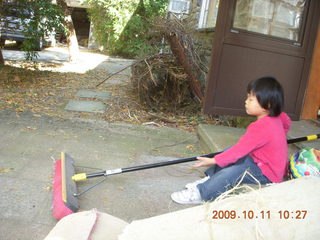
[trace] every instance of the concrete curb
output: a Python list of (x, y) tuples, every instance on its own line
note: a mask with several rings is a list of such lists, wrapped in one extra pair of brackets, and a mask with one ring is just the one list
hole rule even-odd
[[(201, 147), (207, 152), (215, 152), (220, 151), (236, 143), (240, 137), (247, 131), (243, 128), (238, 128), (223, 126), (219, 126), (204, 124), (200, 124), (197, 129), (197, 133), (200, 143)], [(316, 123), (312, 121), (302, 120), (300, 121), (293, 121), (291, 125), (291, 129), (288, 134), (288, 139), (311, 135), (320, 133), (320, 126)], [(316, 140), (314, 141), (307, 141), (291, 144), (289, 144), (289, 148), (288, 155), (290, 156), (296, 152), (300, 149), (304, 148), (309, 147), (320, 149), (320, 140)]]
[(220, 151), (227, 147), (233, 145), (237, 142), (241, 135), (245, 133), (245, 129), (241, 128), (237, 128), (224, 126), (219, 126), (204, 124), (200, 124), (197, 129), (197, 134), (200, 141), (200, 143), (202, 147), (205, 151), (214, 152)]

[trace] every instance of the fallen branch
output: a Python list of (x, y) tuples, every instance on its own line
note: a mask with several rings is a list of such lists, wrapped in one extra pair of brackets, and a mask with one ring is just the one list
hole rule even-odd
[(164, 122), (173, 124), (178, 122), (175, 121), (172, 121), (164, 117), (159, 116), (148, 112), (147, 114), (154, 118), (158, 119)]
[(100, 86), (102, 84), (113, 76), (121, 72), (134, 65), (135, 64), (139, 63), (140, 62), (145, 61), (150, 58), (152, 58), (156, 56), (163, 54), (161, 53), (157, 53), (159, 54), (151, 55), (149, 56), (138, 60), (127, 66), (116, 72), (111, 74), (108, 76), (101, 82), (96, 85), (96, 87)]
[(157, 85), (157, 84), (154, 78), (151, 68), (146, 59), (144, 60), (148, 68), (150, 75), (150, 77), (156, 87)]
[(202, 92), (201, 91), (201, 87), (199, 82), (196, 77), (194, 70), (191, 63), (189, 59), (188, 60), (187, 49), (183, 46), (182, 46), (180, 41), (178, 35), (171, 33), (167, 38), (170, 44), (171, 48), (172, 51), (177, 58), (179, 62), (182, 66), (187, 74), (188, 74), (188, 78), (190, 82), (190, 86), (194, 95), (198, 98), (200, 102), (203, 102), (204, 96)]
[(187, 26), (178, 19), (164, 19), (160, 18), (154, 25), (156, 30), (166, 39), (170, 46), (170, 48), (178, 63), (184, 70), (188, 77), (189, 85), (190, 89), (195, 97), (202, 103), (204, 99), (204, 87), (199, 79), (203, 78), (207, 73), (207, 69), (205, 66), (205, 61), (200, 57), (200, 53), (204, 53), (203, 49), (196, 45), (191, 33), (187, 28)]
[(96, 85), (96, 87), (100, 86), (102, 84), (113, 76), (125, 70), (130, 67), (134, 64), (136, 63), (133, 63), (129, 65), (116, 72), (111, 74), (104, 79), (103, 81)]

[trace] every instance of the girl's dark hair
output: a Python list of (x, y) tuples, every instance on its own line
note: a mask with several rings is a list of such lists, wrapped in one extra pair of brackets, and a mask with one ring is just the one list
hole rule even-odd
[(270, 116), (274, 117), (279, 115), (282, 111), (284, 104), (284, 92), (282, 87), (278, 81), (273, 77), (264, 77), (251, 81), (248, 85), (247, 89), (247, 93), (251, 93), (255, 95), (261, 107), (269, 111), (269, 116)]

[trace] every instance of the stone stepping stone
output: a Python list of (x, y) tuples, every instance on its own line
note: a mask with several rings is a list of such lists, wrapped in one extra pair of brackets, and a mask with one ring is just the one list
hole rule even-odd
[(89, 101), (70, 100), (69, 101), (67, 105), (66, 104), (65, 110), (74, 111), (84, 112), (97, 113), (105, 113), (106, 109), (106, 105), (100, 102), (90, 101)]
[(86, 90), (79, 90), (76, 95), (76, 97), (83, 98), (92, 98), (101, 99), (105, 100), (103, 99), (108, 99), (111, 95), (111, 93), (109, 92), (94, 91)]

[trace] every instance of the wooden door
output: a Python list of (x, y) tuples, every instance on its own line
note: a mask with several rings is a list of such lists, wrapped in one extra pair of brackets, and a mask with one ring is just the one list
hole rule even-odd
[(285, 91), (285, 111), (294, 119), (299, 120), (307, 83), (311, 59), (319, 20), (320, 0), (225, 0), (220, 2), (212, 56), (211, 66), (208, 77), (204, 108), (204, 112), (208, 114), (241, 115), (245, 115), (244, 104), (246, 93), (246, 88), (249, 81), (264, 76), (275, 76), (283, 86)]

